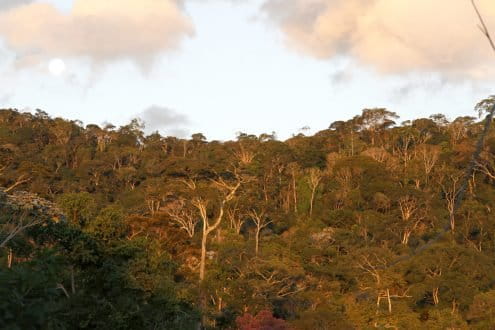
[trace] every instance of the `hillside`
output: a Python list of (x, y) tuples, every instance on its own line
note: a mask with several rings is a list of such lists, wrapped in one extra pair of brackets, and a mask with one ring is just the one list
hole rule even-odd
[[(298, 135), (280, 142), (274, 134), (251, 135), (241, 132), (235, 141), (208, 141), (200, 132), (187, 139), (144, 134), (142, 123), (137, 119), (122, 127), (89, 125), (50, 116), (39, 109), (34, 115), (11, 109), (0, 110), (0, 187), (0, 242), (0, 329), (77, 329), (172, 329), (196, 329), (198, 322), (211, 329), (362, 329), (374, 328), (423, 329), (488, 329), (495, 320), (495, 127), (483, 136), (484, 120), (468, 116), (450, 121), (440, 114), (399, 124), (398, 115), (386, 109), (372, 108), (349, 120), (335, 122), (313, 136)], [(484, 142), (473, 173), (466, 172), (481, 136)], [(493, 106), (493, 97), (476, 105), (483, 114)]]

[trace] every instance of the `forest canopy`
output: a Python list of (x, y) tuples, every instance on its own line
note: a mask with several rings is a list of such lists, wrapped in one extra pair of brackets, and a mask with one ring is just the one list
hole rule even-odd
[[(485, 127), (484, 114), (494, 106), (492, 96), (475, 106), (482, 116), (463, 116), (450, 121), (442, 113), (401, 123), (397, 114), (385, 108), (370, 108), (351, 119), (333, 122), (327, 129), (310, 136), (299, 134), (280, 142), (274, 134), (253, 135), (241, 132), (234, 141), (210, 141), (200, 132), (187, 139), (144, 133), (140, 119), (123, 126), (83, 124), (79, 121), (51, 117), (45, 112), (23, 113), (11, 108), (0, 111), (0, 214), (0, 329), (109, 329), (192, 329), (200, 324), (207, 329), (361, 329), (372, 328), (431, 329), (485, 329), (495, 324), (495, 130), (488, 130), (475, 163), (472, 158)], [(461, 204), (458, 199), (463, 182), (466, 188)], [(473, 164), (473, 172), (466, 178), (468, 164)], [(434, 240), (447, 227), (446, 234)]]

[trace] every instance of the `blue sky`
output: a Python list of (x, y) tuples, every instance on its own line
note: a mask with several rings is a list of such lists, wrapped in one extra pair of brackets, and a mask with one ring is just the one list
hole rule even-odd
[[(483, 69), (495, 64), (485, 53), (488, 47), (477, 30), (475, 21), (467, 21), (465, 29), (473, 31), (464, 38), (479, 38), (480, 56), (473, 59), (462, 57), (464, 66), (451, 64), (461, 62), (455, 56), (463, 51), (463, 45), (453, 46), (456, 53), (448, 55), (427, 49), (428, 56), (453, 56), (453, 62), (413, 60), (400, 50), (392, 57), (396, 48), (380, 36), (386, 55), (361, 48), (368, 44), (376, 48), (376, 37), (363, 37), (359, 26), (351, 24), (344, 36), (360, 40), (360, 45), (342, 49), (328, 42), (342, 26), (342, 18), (351, 10), (364, 10), (357, 5), (338, 14), (340, 9), (324, 7), (321, 0), (287, 0), (285, 7), (279, 10), (277, 0), (257, 1), (185, 0), (184, 7), (171, 8), (167, 21), (176, 19), (181, 29), (161, 31), (179, 39), (153, 47), (154, 38), (143, 46), (153, 52), (153, 59), (126, 44), (146, 32), (145, 27), (134, 36), (132, 30), (123, 30), (122, 50), (104, 49), (94, 41), (86, 46), (70, 40), (71, 34), (61, 33), (60, 46), (52, 36), (45, 36), (47, 45), (42, 44), (44, 36), (29, 39), (28, 31), (13, 31), (2, 27), (2, 20), (22, 20), (25, 15), (13, 15), (22, 8), (32, 7), (36, 2), (53, 5), (60, 10), (59, 17), (71, 16), (71, 1), (9, 1), (13, 3), (0, 14), (0, 38), (3, 42), (0, 52), (0, 107), (12, 107), (27, 111), (39, 108), (54, 116), (83, 120), (84, 124), (110, 122), (119, 126), (140, 115), (147, 123), (148, 130), (158, 129), (162, 134), (186, 136), (201, 131), (209, 139), (232, 140), (239, 131), (257, 134), (275, 131), (280, 139), (299, 133), (300, 127), (309, 126), (312, 132), (327, 128), (331, 122), (353, 117), (366, 107), (386, 107), (401, 115), (401, 121), (441, 112), (452, 118), (461, 115), (474, 115), (473, 106), (480, 99), (491, 94), (492, 72)], [(314, 14), (323, 25), (306, 34), (304, 6), (310, 2), (321, 3), (321, 13)], [(62, 74), (56, 76), (47, 69), (54, 58), (62, 58), (66, 67)], [(374, 8), (374, 13), (362, 12), (369, 17), (379, 14), (378, 10), (399, 10), (395, 8)], [(429, 44), (421, 38), (416, 43), (425, 49)], [(77, 37), (78, 24), (71, 23), (70, 27)], [(97, 5), (86, 5), (85, 11), (96, 10)], [(404, 37), (419, 38), (414, 34), (404, 31)], [(36, 50), (32, 57), (26, 44)], [(136, 9), (129, 8), (129, 14), (131, 18)], [(475, 66), (471, 63), (484, 63), (484, 67)], [(320, 49), (319, 41), (328, 46)], [(447, 33), (438, 38), (448, 38), (448, 26)], [(53, 35), (56, 29), (46, 30)], [(18, 24), (32, 24), (27, 20)], [(169, 2), (173, 0), (146, 0)]]

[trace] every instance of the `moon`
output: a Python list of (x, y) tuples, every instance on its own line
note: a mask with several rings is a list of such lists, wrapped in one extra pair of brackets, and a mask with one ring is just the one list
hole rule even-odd
[(59, 58), (55, 58), (50, 61), (49, 64), (48, 68), (50, 73), (54, 76), (59, 76), (65, 72), (66, 66), (63, 60)]

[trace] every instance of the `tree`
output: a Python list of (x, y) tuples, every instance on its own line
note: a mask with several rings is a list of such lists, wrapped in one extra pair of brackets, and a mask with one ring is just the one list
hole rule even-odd
[(259, 250), (259, 244), (260, 234), (263, 229), (269, 225), (273, 221), (267, 219), (264, 211), (259, 212), (255, 210), (250, 211), (250, 216), (256, 227), (255, 234), (255, 255), (258, 256)]
[(32, 177), (30, 177), (25, 174), (21, 174), (10, 186), (4, 189), (5, 192), (9, 192), (14, 189), (18, 186), (28, 182), (32, 180)]
[(477, 103), (475, 107), (475, 111), (477, 111), (480, 117), (485, 114), (491, 111), (495, 105), (495, 95), (492, 95), (482, 100), (478, 103)]
[(420, 206), (418, 200), (411, 196), (407, 195), (400, 198), (398, 202), (401, 213), (402, 219), (405, 224), (402, 235), (401, 243), (404, 245), (408, 244), (410, 236), (417, 227), (421, 221), (420, 210), (419, 211)]
[(94, 199), (89, 193), (85, 192), (79, 193), (72, 193), (66, 194), (60, 197), (59, 201), (60, 205), (69, 217), (70, 221), (75, 225), (83, 227), (91, 218), (95, 213), (96, 209), (96, 205)]
[(28, 215), (24, 214), (19, 217), (12, 215), (11, 217), (12, 219), (0, 228), (0, 248), (4, 248), (12, 239), (27, 229), (31, 227), (36, 226), (42, 223), (42, 219), (38, 218), (26, 217)]
[(438, 183), (442, 190), (449, 216), (450, 228), (453, 233), (455, 229), (455, 215), (457, 199), (461, 183), (462, 174), (451, 170), (451, 173), (444, 173), (439, 179)]
[(425, 175), (425, 182), (428, 183), (430, 175), (434, 167), (437, 163), (439, 158), (440, 152), (439, 147), (423, 144), (418, 146), (419, 156), (422, 162), (423, 168)]
[(291, 189), (288, 189), (288, 192), (292, 190), (292, 196), (294, 207), (294, 212), (298, 212), (297, 205), (298, 201), (297, 194), (297, 187), (296, 183), (297, 179), (297, 176), (300, 170), (300, 168), (298, 164), (294, 162), (293, 162), (289, 164), (288, 164), (287, 168), (291, 177)]
[(122, 209), (118, 206), (109, 206), (102, 210), (101, 210), (97, 217), (90, 220), (87, 226), (87, 232), (91, 233), (95, 235), (100, 239), (105, 241), (109, 241), (123, 239), (128, 235), (130, 228), (125, 221), (125, 216)]
[(195, 233), (196, 227), (199, 222), (199, 218), (195, 212), (190, 208), (186, 207), (186, 201), (182, 199), (172, 201), (168, 204), (165, 211), (172, 221), (179, 225), (181, 229), (183, 229), (187, 233), (190, 238), (193, 238)]
[(396, 132), (398, 133), (398, 137), (395, 143), (394, 148), (394, 152), (402, 162), (404, 170), (405, 171), (407, 170), (408, 164), (413, 157), (413, 153), (412, 151), (416, 141), (418, 138), (418, 132), (414, 128), (410, 127), (400, 127)]
[(379, 133), (385, 129), (395, 124), (394, 119), (398, 119), (399, 117), (395, 112), (391, 112), (384, 108), (375, 108), (371, 109), (364, 109), (360, 117), (359, 118), (359, 122), (362, 130), (369, 131), (371, 140), (371, 145), (374, 146)]
[(464, 116), (465, 117), (460, 117), (456, 118), (453, 122), (449, 124), (448, 129), (450, 133), (450, 142), (452, 146), (456, 146), (463, 138), (465, 138), (468, 132), (468, 128), (473, 124), (475, 118), (474, 117)]
[(468, 315), (468, 319), (478, 327), (486, 327), (488, 328), (495, 323), (495, 291), (491, 289), (491, 291), (480, 293), (475, 296), (472, 304), (469, 309)]
[(230, 223), (230, 227), (234, 230), (236, 234), (240, 234), (242, 228), (245, 222), (246, 222), (244, 217), (242, 213), (241, 215), (237, 203), (235, 205), (227, 209), (226, 213), (227, 217), (228, 218)]
[(323, 177), (323, 174), (321, 170), (317, 168), (310, 168), (308, 172), (308, 182), (311, 190), (310, 207), (309, 212), (309, 216), (312, 217), (313, 211), (313, 205), (316, 191)]
[(444, 114), (434, 114), (429, 117), (441, 130), (445, 130), (449, 123), (449, 121)]
[(355, 117), (347, 121), (337, 121), (332, 123), (329, 127), (329, 129), (334, 131), (338, 134), (343, 145), (345, 150), (348, 146), (347, 141), (349, 138), (350, 156), (354, 156), (355, 152), (355, 145), (356, 137), (358, 133), (360, 126), (361, 119), (359, 116), (355, 116)]
[[(140, 138), (139, 129), (89, 126), (83, 129), (79, 123), (22, 113), (12, 110), (0, 110), (0, 183), (8, 187), (23, 175), (32, 179), (0, 195), (0, 317), (0, 328), (43, 328), (190, 329), (202, 314), (205, 328), (235, 329), (237, 317), (258, 319), (256, 313), (265, 309), (299, 329), (395, 328), (486, 328), (492, 324), (491, 289), (495, 281), (494, 268), (495, 224), (492, 220), (495, 207), (495, 135), (488, 129), (492, 121), (472, 122), (451, 141), (453, 126), (441, 115), (435, 120), (422, 118), (398, 125), (369, 119), (364, 126), (361, 116), (332, 124), (331, 128), (309, 136), (299, 135), (283, 141), (243, 133), (234, 141), (207, 141), (200, 136), (187, 139), (186, 155), (183, 159), (183, 140), (154, 133)], [(25, 189), (58, 203), (66, 217), (31, 225), (46, 209), (37, 197), (25, 206), (26, 195), (19, 190)], [(52, 128), (67, 125), (69, 135), (55, 135)], [(483, 113), (493, 109), (490, 99), (480, 106)], [(475, 160), (476, 174), (465, 168), (471, 158)], [(240, 164), (237, 170), (224, 171), (231, 164)]]
[(211, 223), (210, 217), (208, 215), (208, 201), (201, 198), (197, 197), (192, 201), (192, 205), (197, 208), (198, 211), (202, 220), (201, 254), (200, 265), (200, 274), (199, 279), (201, 284), (205, 277), (206, 253), (208, 236), (219, 227), (223, 219), (226, 204), (232, 200), (241, 185), (241, 179), (235, 171), (236, 182), (230, 183), (221, 178), (213, 181), (214, 185), (218, 186), (218, 189), (225, 192), (224, 196), (221, 199), (217, 214)]

